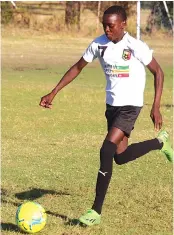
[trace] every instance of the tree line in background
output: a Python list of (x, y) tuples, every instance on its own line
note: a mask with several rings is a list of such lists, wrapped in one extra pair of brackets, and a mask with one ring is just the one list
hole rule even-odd
[[(147, 24), (146, 31), (150, 33), (157, 29), (158, 30), (164, 27), (164, 28), (172, 30), (171, 23), (170, 25), (170, 19), (173, 24), (173, 1), (166, 1), (167, 7), (168, 7), (169, 15), (167, 13), (165, 9), (163, 1), (142, 1), (141, 3), (141, 7), (144, 9), (151, 9), (151, 11), (147, 21)], [(169, 16), (170, 18), (169, 20)]]
[[(92, 11), (97, 17), (98, 19), (98, 23), (102, 21), (103, 12), (110, 6), (118, 4), (124, 7), (128, 15), (135, 14), (136, 4), (136, 2), (134, 1), (125, 2), (111, 1), (89, 1), (91, 2), (85, 1), (68, 1), (66, 2), (65, 13), (65, 24), (66, 24), (68, 28), (75, 24), (79, 27), (77, 28), (80, 29), (80, 14), (84, 14), (82, 13), (84, 9), (88, 9)], [(96, 27), (98, 27), (97, 24)]]
[[(136, 1), (94, 1), (83, 1), (49, 2), (38, 2), (33, 2), (27, 5), (27, 2), (23, 1), (24, 2), (16, 2), (17, 8), (14, 8), (10, 1), (1, 1), (1, 24), (7, 24), (13, 22), (15, 13), (25, 14), (27, 10), (29, 12), (34, 11), (38, 14), (40, 13), (35, 9), (37, 8), (41, 10), (45, 10), (43, 14), (52, 14), (51, 12), (56, 10), (60, 10), (64, 12), (64, 24), (68, 29), (75, 28), (79, 30), (81, 29), (80, 18), (81, 20), (81, 15), (86, 8), (95, 14), (98, 20), (96, 23), (96, 29), (101, 21), (103, 13), (109, 6), (119, 4), (125, 8), (128, 15), (128, 17), (136, 14)], [(150, 9), (150, 13), (147, 21), (146, 32), (151, 33), (156, 29), (158, 30), (162, 28), (171, 29), (171, 26), (165, 9), (162, 1), (141, 1), (141, 9)], [(168, 0), (167, 4), (169, 11), (172, 22), (173, 20), (173, 1), (169, 2)], [(26, 25), (30, 23), (29, 19), (24, 19)], [(36, 3), (38, 5), (36, 8)]]

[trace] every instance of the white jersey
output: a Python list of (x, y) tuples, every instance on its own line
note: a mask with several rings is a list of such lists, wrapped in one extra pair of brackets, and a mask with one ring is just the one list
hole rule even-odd
[(89, 46), (86, 50), (83, 56), (84, 60), (91, 63), (94, 59), (98, 58), (105, 74), (106, 80), (107, 82), (106, 87), (106, 103), (115, 106), (122, 106), (126, 105), (139, 106), (139, 107), (143, 106), (144, 91), (146, 78), (145, 68), (144, 66), (148, 65), (152, 60), (152, 52), (147, 45), (143, 42), (134, 38), (127, 33), (126, 32), (121, 41), (115, 44), (107, 38), (105, 34), (95, 39)]

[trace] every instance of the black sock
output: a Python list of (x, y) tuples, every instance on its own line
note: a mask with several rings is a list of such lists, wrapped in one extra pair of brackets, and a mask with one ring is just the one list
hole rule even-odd
[(101, 214), (102, 207), (107, 190), (109, 185), (112, 174), (113, 159), (116, 149), (116, 145), (113, 143), (107, 140), (105, 140), (100, 150), (100, 167), (97, 180), (96, 189), (96, 195), (94, 203), (92, 207), (97, 213)]
[(125, 151), (120, 154), (115, 154), (114, 157), (115, 162), (120, 165), (127, 163), (130, 161), (132, 161), (144, 155), (153, 150), (160, 150), (162, 148), (163, 144), (162, 142), (161, 144), (157, 138), (154, 139), (145, 141), (133, 144), (130, 145)]

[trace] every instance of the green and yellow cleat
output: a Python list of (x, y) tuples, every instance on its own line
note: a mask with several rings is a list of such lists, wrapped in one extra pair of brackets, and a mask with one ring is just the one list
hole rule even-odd
[(167, 158), (170, 162), (173, 162), (173, 150), (169, 139), (169, 135), (167, 131), (163, 130), (159, 132), (157, 138), (159, 141), (163, 143), (163, 148), (162, 146), (161, 152), (164, 153)]
[(100, 224), (101, 219), (101, 215), (96, 212), (96, 211), (92, 209), (88, 209), (90, 210), (87, 210), (87, 212), (79, 218), (79, 221), (84, 224), (88, 226), (90, 226)]

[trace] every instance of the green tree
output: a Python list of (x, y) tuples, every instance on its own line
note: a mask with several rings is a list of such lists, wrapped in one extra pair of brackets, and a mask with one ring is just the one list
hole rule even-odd
[[(171, 25), (169, 19), (169, 18), (165, 9), (164, 5), (162, 1), (159, 1), (155, 2), (151, 2), (147, 4), (146, 5), (146, 2), (141, 3), (144, 4), (141, 6), (145, 9), (151, 9), (150, 16), (149, 14), (146, 30), (147, 32), (151, 33), (155, 30), (159, 30), (162, 28), (171, 29)], [(168, 8), (171, 19), (173, 22), (173, 2), (166, 1)]]

